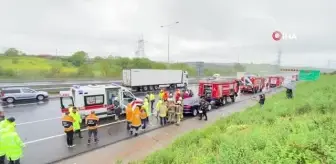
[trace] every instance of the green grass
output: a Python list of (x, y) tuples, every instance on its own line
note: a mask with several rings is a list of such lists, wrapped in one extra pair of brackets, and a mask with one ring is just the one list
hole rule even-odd
[(184, 164), (188, 163), (197, 164), (232, 164), (271, 163), (280, 163), (287, 164), (296, 163), (300, 164), (309, 163), (336, 163), (336, 76), (322, 76), (321, 79), (315, 82), (308, 82), (300, 84), (297, 87), (294, 100), (289, 100), (285, 98), (285, 93), (283, 92), (274, 96), (266, 101), (266, 104), (262, 110), (257, 106), (249, 108), (245, 112), (236, 113), (226, 118), (222, 118), (212, 125), (204, 129), (193, 131), (179, 138), (175, 141), (167, 148), (156, 152), (149, 156), (145, 160), (135, 163), (158, 164)]

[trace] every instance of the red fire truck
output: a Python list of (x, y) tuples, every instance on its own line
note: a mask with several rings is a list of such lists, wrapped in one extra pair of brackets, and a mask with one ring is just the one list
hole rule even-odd
[(209, 101), (215, 101), (216, 105), (224, 105), (228, 102), (228, 98), (230, 98), (231, 102), (235, 102), (235, 99), (239, 92), (238, 81), (233, 79), (217, 79), (213, 80), (203, 80), (199, 81), (199, 89), (198, 94), (200, 97), (204, 97)]
[(268, 77), (269, 79), (269, 87), (272, 88), (279, 87), (283, 84), (284, 80), (284, 77), (282, 76), (270, 76)]
[(246, 75), (242, 77), (241, 78), (242, 85), (241, 88), (240, 88), (242, 92), (249, 92), (256, 93), (260, 92), (264, 89), (265, 85), (265, 78), (253, 75)]

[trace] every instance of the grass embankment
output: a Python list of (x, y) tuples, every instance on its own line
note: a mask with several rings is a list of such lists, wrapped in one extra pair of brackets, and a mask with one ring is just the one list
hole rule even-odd
[[(13, 56), (5, 56), (0, 54), (0, 79), (15, 79), (26, 80), (33, 79), (31, 80), (52, 79), (89, 79), (93, 78), (104, 79), (121, 79), (122, 69), (131, 69), (135, 68), (146, 69), (180, 69), (188, 71), (191, 77), (196, 77), (196, 70), (186, 64), (180, 63), (175, 63), (168, 65), (161, 62), (157, 62), (144, 58), (130, 58), (124, 57), (106, 58), (84, 59), (86, 61), (81, 64), (77, 64), (75, 59), (71, 56), (67, 57), (50, 57), (48, 58), (36, 56), (25, 56), (21, 55)], [(211, 75), (215, 72), (205, 69), (206, 75)]]
[(289, 100), (285, 98), (285, 93), (278, 94), (267, 100), (266, 104), (262, 110), (257, 106), (250, 108), (243, 112), (234, 114), (226, 118), (222, 118), (212, 125), (204, 129), (191, 132), (179, 138), (171, 145), (167, 148), (156, 152), (148, 157), (143, 161), (138, 163), (157, 164), (180, 164), (184, 163), (223, 164), (235, 163), (240, 164), (263, 163), (327, 163), (336, 163), (336, 116), (335, 112), (336, 108), (336, 76), (322, 76), (320, 80), (316, 82), (310, 82), (299, 84), (296, 91), (294, 100)]

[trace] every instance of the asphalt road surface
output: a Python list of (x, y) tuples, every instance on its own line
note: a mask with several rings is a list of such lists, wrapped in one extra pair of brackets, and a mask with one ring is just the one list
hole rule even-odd
[[(5, 116), (8, 117), (12, 116), (16, 118), (17, 130), (22, 139), (27, 145), (24, 151), (24, 156), (25, 156), (22, 160), (23, 163), (36, 163), (36, 159), (39, 158), (39, 161), (44, 164), (49, 162), (63, 157), (70, 154), (66, 153), (67, 147), (65, 147), (64, 133), (63, 128), (61, 125), (61, 118), (60, 103), (58, 98), (40, 103), (17, 104), (13, 107), (4, 107)], [(110, 124), (114, 122), (114, 118), (106, 118), (99, 123), (102, 125), (109, 125), (114, 128), (110, 131), (114, 132), (114, 134), (104, 139), (105, 134), (107, 134), (107, 130), (110, 127), (103, 127), (99, 130), (101, 135), (101, 144), (115, 140), (123, 138), (128, 134), (117, 133), (117, 129), (120, 127), (125, 127), (123, 122), (116, 124)], [(197, 91), (196, 86), (191, 86), (190, 90), (191, 88), (196, 95)], [(144, 99), (144, 94), (137, 96), (138, 97)], [(83, 135), (85, 136), (88, 134), (83, 131)], [(78, 143), (79, 148), (83, 144)], [(79, 149), (84, 150), (84, 147)], [(85, 143), (87, 142), (85, 138)], [(76, 151), (72, 153), (77, 153)]]
[[(125, 122), (113, 122), (112, 119), (105, 119), (100, 123), (102, 127), (99, 130), (99, 136), (100, 140), (97, 145), (87, 145), (87, 131), (82, 131), (84, 138), (82, 139), (76, 138), (74, 142), (77, 146), (72, 149), (67, 148), (63, 128), (61, 125), (61, 116), (59, 99), (53, 99), (41, 104), (19, 105), (12, 108), (4, 108), (6, 117), (13, 116), (16, 118), (17, 126), (17, 131), (26, 145), (24, 149), (24, 156), (21, 163), (28, 163), (41, 164), (50, 163), (59, 159), (75, 155), (79, 153), (94, 149), (95, 147), (115, 142), (124, 139), (129, 136), (125, 128), (126, 126)], [(152, 122), (152, 124), (147, 130), (159, 127), (155, 118)], [(196, 96), (198, 87), (194, 86), (191, 88)], [(143, 96), (138, 96), (139, 98), (143, 98)], [(242, 98), (246, 97), (248, 96), (242, 96)]]

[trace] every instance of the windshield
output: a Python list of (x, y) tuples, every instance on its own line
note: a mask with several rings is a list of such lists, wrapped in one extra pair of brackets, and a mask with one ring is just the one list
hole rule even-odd
[(186, 98), (183, 100), (183, 104), (186, 105), (191, 105), (191, 106), (199, 103), (199, 98), (197, 97), (189, 97), (191, 98)]

